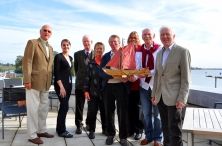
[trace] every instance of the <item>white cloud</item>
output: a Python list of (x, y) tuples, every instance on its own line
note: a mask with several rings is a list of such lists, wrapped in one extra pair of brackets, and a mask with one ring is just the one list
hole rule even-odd
[[(70, 53), (72, 56), (75, 51), (82, 49), (82, 36), (86, 34), (90, 35), (93, 39), (94, 43), (101, 40), (106, 46), (106, 51), (109, 51), (108, 39), (111, 34), (116, 34), (123, 38), (127, 39), (128, 35), (131, 31), (136, 31), (141, 35), (142, 29), (149, 27), (153, 28), (156, 33), (156, 42), (160, 42), (159, 37), (159, 28), (163, 25), (168, 25), (172, 27), (176, 33), (176, 42), (190, 49), (192, 57), (192, 66), (201, 67), (221, 67), (222, 57), (220, 57), (222, 36), (220, 33), (222, 30), (222, 22), (219, 21), (222, 15), (222, 11), (216, 0), (213, 0), (209, 3), (208, 1), (192, 0), (183, 0), (179, 1), (175, 0), (168, 1), (162, 0), (156, 2), (147, 0), (135, 1), (85, 1), (87, 0), (75, 1), (70, 0), (56, 1), (64, 6), (55, 8), (43, 5), (33, 5), (36, 3), (27, 1), (29, 5), (28, 6), (20, 4), (16, 1), (10, 1), (18, 5), (14, 11), (9, 11), (0, 16), (0, 31), (2, 35), (0, 37), (0, 51), (1, 53), (0, 58), (5, 58), (3, 63), (14, 63), (16, 55), (23, 55), (23, 53), (27, 40), (39, 37), (39, 30), (43, 24), (49, 24), (52, 26), (53, 32), (51, 39), (49, 41), (56, 51), (61, 52), (60, 41), (65, 38), (70, 39), (72, 46)], [(0, 5), (8, 6), (8, 3), (0, 3)], [(66, 4), (68, 8), (65, 7)]]

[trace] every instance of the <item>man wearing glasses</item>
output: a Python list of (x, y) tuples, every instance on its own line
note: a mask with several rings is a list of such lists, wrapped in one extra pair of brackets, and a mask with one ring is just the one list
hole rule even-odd
[(39, 138), (42, 137), (51, 138), (55, 136), (46, 132), (46, 120), (48, 113), (48, 95), (52, 77), (53, 50), (53, 48), (47, 43), (52, 34), (52, 28), (48, 25), (44, 25), (40, 30), (40, 38), (36, 39), (29, 40), (27, 43), (22, 61), (23, 76), (24, 84), (26, 91), (27, 113), (27, 131), (28, 137), (30, 142), (37, 144), (41, 144), (44, 142)]

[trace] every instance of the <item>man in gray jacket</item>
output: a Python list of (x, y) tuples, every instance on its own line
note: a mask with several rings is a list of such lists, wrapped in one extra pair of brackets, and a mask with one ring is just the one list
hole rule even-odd
[(155, 68), (156, 72), (154, 78), (154, 84), (152, 94), (152, 103), (156, 105), (157, 104), (160, 114), (162, 123), (162, 127), (164, 139), (163, 146), (183, 146), (182, 135), (182, 121), (181, 117), (182, 113), (182, 109), (184, 108), (187, 101), (189, 90), (190, 75), (190, 71), (191, 57), (188, 49), (180, 46), (174, 42), (175, 35), (170, 27), (164, 26), (160, 28), (160, 39), (164, 47), (157, 55)]

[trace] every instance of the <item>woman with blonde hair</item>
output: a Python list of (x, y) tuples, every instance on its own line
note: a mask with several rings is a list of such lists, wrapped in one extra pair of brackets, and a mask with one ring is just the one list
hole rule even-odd
[[(142, 119), (139, 118), (140, 106), (139, 108), (140, 102), (140, 95), (139, 91), (140, 87), (140, 80), (139, 78), (134, 82), (132, 82), (132, 84), (129, 95), (128, 104), (128, 116), (129, 120), (128, 125), (128, 136), (130, 136), (134, 135), (135, 132), (136, 134), (134, 138), (136, 140), (137, 140), (141, 139), (143, 130), (143, 123)], [(128, 39), (127, 40), (127, 44), (134, 43), (135, 47), (134, 48), (137, 54), (138, 52), (139, 54), (141, 46), (138, 33), (136, 31), (132, 31), (129, 35)], [(137, 60), (136, 56), (135, 59), (136, 60)], [(138, 63), (138, 61), (135, 62)]]

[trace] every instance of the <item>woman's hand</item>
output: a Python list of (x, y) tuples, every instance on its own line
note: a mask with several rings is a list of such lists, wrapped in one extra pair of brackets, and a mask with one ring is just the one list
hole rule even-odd
[(60, 95), (59, 96), (63, 98), (66, 97), (66, 92), (64, 88), (60, 88)]
[(84, 94), (87, 101), (90, 101), (90, 97), (88, 92), (85, 92)]

